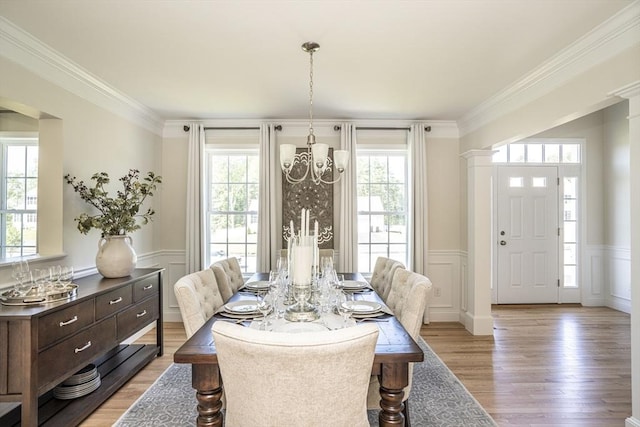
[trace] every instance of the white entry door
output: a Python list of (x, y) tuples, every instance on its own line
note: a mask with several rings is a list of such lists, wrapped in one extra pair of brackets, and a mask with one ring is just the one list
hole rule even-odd
[(559, 295), (559, 259), (558, 254), (559, 240), (558, 217), (558, 172), (555, 166), (498, 166), (497, 212), (497, 303), (502, 304), (527, 303), (557, 303)]

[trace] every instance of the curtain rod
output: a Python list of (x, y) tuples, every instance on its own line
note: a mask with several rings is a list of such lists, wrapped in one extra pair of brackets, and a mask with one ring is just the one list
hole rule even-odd
[[(258, 130), (261, 128), (259, 127), (204, 127), (204, 130), (254, 130)], [(184, 125), (183, 128), (184, 131), (187, 132), (191, 129), (189, 125)], [(281, 131), (282, 129), (282, 125), (276, 125), (274, 130)]]
[[(408, 127), (360, 127), (356, 126), (356, 130), (410, 130), (410, 128)], [(431, 132), (431, 126), (427, 126), (423, 129), (427, 132)], [(334, 128), (335, 131), (341, 130), (341, 128), (339, 125), (335, 125)]]

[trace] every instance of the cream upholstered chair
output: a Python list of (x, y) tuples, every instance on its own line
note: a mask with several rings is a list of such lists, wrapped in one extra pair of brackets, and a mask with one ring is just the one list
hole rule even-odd
[(376, 261), (370, 281), (371, 285), (378, 295), (386, 302), (388, 296), (391, 288), (391, 284), (395, 271), (400, 268), (404, 269), (404, 265), (400, 262), (386, 257), (378, 257)]
[(218, 287), (213, 271), (211, 269), (207, 269), (184, 276), (177, 281), (174, 286), (174, 292), (176, 296), (186, 332), (188, 338), (192, 336), (214, 313), (217, 309), (223, 305), (223, 300)]
[(274, 427), (289, 426), (339, 426), (368, 427), (366, 407), (367, 390), (370, 377), (378, 334), (378, 327), (374, 324), (364, 324), (338, 330), (307, 333), (281, 333), (257, 330), (226, 322), (215, 322), (212, 329), (226, 400), (225, 427), (248, 426)]
[(212, 264), (211, 268), (213, 271), (221, 293), (224, 302), (228, 301), (230, 297), (244, 285), (244, 280), (240, 266), (237, 258), (233, 257), (218, 261)]
[[(432, 283), (427, 277), (404, 269), (397, 269), (393, 277), (391, 288), (387, 301), (388, 306), (413, 339), (417, 340), (419, 336), (425, 309), (430, 299), (432, 290)], [(374, 409), (379, 407), (380, 398), (379, 391), (380, 384), (377, 376), (371, 376), (367, 401), (368, 409)], [(407, 427), (410, 423), (407, 400), (411, 390), (412, 383), (413, 363), (409, 363), (409, 385), (405, 387), (403, 400), (405, 404), (404, 413)]]

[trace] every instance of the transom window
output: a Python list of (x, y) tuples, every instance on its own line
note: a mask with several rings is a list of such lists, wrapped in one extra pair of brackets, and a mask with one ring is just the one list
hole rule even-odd
[(524, 141), (500, 146), (493, 155), (493, 163), (530, 163), (543, 164), (547, 163), (558, 164), (579, 164), (581, 161), (581, 146), (579, 143)]
[(37, 228), (38, 162), (38, 137), (0, 137), (0, 163), (2, 178), (0, 186), (0, 258), (10, 258), (37, 254)]

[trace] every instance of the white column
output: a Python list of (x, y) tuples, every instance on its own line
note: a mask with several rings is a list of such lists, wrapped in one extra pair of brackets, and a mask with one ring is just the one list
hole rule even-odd
[(629, 117), (630, 171), (630, 192), (631, 242), (630, 246), (631, 256), (631, 269), (630, 273), (631, 291), (631, 373), (632, 395), (632, 416), (626, 419), (625, 427), (640, 427), (640, 80), (612, 93), (613, 95), (629, 99)]
[(467, 186), (468, 266), (467, 283), (463, 285), (463, 299), (461, 321), (470, 332), (475, 335), (493, 335), (493, 319), (491, 313), (491, 293), (492, 247), (491, 243), (492, 227), (492, 150), (471, 150), (461, 155), (467, 160)]

